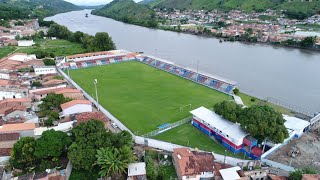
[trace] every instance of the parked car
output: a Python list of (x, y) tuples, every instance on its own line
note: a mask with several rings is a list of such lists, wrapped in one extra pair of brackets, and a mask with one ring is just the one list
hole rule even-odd
[(112, 124), (111, 122), (111, 126), (116, 129), (117, 128), (119, 127), (113, 122)]

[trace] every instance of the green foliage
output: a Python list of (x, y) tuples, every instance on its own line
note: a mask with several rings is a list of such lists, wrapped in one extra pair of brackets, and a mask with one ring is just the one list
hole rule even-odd
[(223, 118), (228, 120), (232, 122), (239, 122), (239, 118), (242, 112), (242, 107), (238, 105), (232, 101), (223, 101), (223, 102), (215, 104), (213, 107), (215, 112), (223, 117)]
[(300, 46), (305, 48), (314, 46), (316, 41), (316, 37), (308, 37), (304, 38), (300, 43), (299, 42)]
[(92, 13), (96, 15), (104, 16), (127, 23), (135, 24), (148, 27), (157, 27), (158, 23), (155, 17), (156, 16), (154, 11), (146, 6), (145, 5), (136, 3), (132, 0), (115, 0), (100, 9), (94, 10)]
[(147, 179), (153, 180), (157, 180), (158, 176), (158, 172), (155, 166), (155, 164), (152, 158), (148, 156), (147, 158), (146, 156), (146, 167)]
[(97, 160), (95, 164), (99, 166), (100, 170), (99, 175), (102, 177), (111, 177), (109, 176), (117, 177), (121, 176), (121, 173), (125, 173), (127, 168), (129, 164), (135, 160), (135, 157), (132, 150), (129, 146), (124, 146), (118, 149), (113, 147), (101, 148), (98, 150), (96, 156)]
[(24, 137), (20, 139), (19, 139), (14, 145), (11, 151), (11, 156), (9, 161), (11, 165), (15, 168), (20, 169), (24, 169), (31, 168), (33, 167), (36, 160), (36, 156), (34, 155), (36, 143), (35, 139), (32, 137)]
[(3, 47), (1, 47), (0, 50), (0, 59), (6, 56), (10, 53), (14, 51), (15, 49), (15, 47), (7, 46)]
[(74, 168), (78, 170), (82, 169), (88, 171), (92, 171), (93, 167), (92, 165), (95, 163), (96, 159), (95, 155), (98, 149), (105, 147), (111, 147), (111, 141), (108, 137), (108, 134), (104, 128), (104, 124), (100, 121), (94, 120), (95, 121), (90, 121), (86, 123), (82, 123), (75, 127), (72, 132), (74, 138), (74, 142), (72, 144), (69, 148), (68, 155), (69, 160), (72, 162)]
[(50, 37), (55, 37), (73, 42), (82, 44), (82, 47), (88, 50), (89, 51), (106, 51), (116, 49), (115, 45), (112, 40), (110, 36), (105, 32), (100, 32), (95, 34), (97, 35), (93, 36), (89, 35), (85, 33), (81, 32), (78, 31), (74, 33), (70, 31), (64, 26), (63, 26), (56, 24), (52, 24), (49, 29), (47, 35)]
[(33, 84), (30, 86), (34, 87), (38, 87), (42, 86), (41, 82), (39, 81), (35, 81), (31, 83)]
[(44, 159), (49, 158), (57, 158), (61, 156), (66, 150), (67, 148), (71, 143), (71, 138), (65, 133), (61, 131), (56, 131), (52, 129), (53, 130), (49, 130), (45, 131), (39, 139), (37, 139), (34, 155), (38, 158)]
[(237, 95), (238, 95), (240, 91), (239, 90), (238, 88), (235, 88), (233, 91), (234, 94)]
[(233, 122), (240, 123), (241, 127), (250, 133), (250, 135), (258, 139), (259, 142), (262, 142), (266, 137), (276, 143), (282, 143), (284, 139), (285, 139), (289, 136), (287, 130), (284, 125), (285, 121), (280, 113), (275, 111), (272, 107), (264, 105), (265, 106), (253, 106), (246, 108), (242, 109), (241, 106), (232, 101), (226, 102), (219, 103), (214, 105), (214, 109), (216, 113), (220, 115), (224, 118)]
[(39, 105), (40, 111), (44, 111), (49, 113), (46, 114), (50, 114), (51, 111), (61, 111), (61, 109), (60, 105), (67, 102), (71, 101), (73, 99), (67, 98), (66, 98), (61, 94), (49, 93), (46, 97), (42, 99), (43, 103)]
[(29, 1), (21, 0), (0, 0), (0, 9), (1, 13), (0, 16), (1, 18), (5, 17), (9, 17), (11, 19), (20, 19), (32, 17), (33, 18), (42, 18), (60, 13), (81, 9), (81, 8), (77, 6), (62, 0), (27, 0)]
[(298, 169), (292, 172), (290, 172), (289, 179), (292, 180), (300, 180), (302, 179), (302, 175), (305, 174), (317, 174), (316, 171), (312, 170), (314, 169), (307, 168), (305, 168), (301, 170), (299, 169)]
[(55, 60), (53, 59), (49, 59), (47, 58), (43, 60), (44, 64), (47, 66), (55, 66)]
[(62, 76), (58, 76), (60, 75), (53, 77), (53, 79), (62, 80), (64, 80), (64, 77)]

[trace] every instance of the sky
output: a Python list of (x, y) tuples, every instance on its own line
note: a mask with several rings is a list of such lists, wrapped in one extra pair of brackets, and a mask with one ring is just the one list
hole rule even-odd
[[(106, 4), (112, 1), (113, 0), (66, 0), (64, 1), (70, 2), (77, 5), (97, 5)], [(140, 0), (133, 0), (137, 2), (140, 1), (142, 0)]]

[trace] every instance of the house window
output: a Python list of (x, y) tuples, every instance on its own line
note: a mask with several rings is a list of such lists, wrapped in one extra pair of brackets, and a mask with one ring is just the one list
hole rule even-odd
[(14, 98), (16, 98), (14, 94), (13, 97)]

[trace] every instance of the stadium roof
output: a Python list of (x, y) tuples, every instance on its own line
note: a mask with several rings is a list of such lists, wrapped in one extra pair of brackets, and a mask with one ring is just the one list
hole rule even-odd
[(200, 107), (191, 111), (190, 112), (190, 113), (204, 121), (210, 125), (210, 126), (215, 128), (222, 132), (222, 133), (227, 135), (231, 138), (235, 139), (236, 140), (240, 140), (247, 136), (249, 134), (243, 130), (238, 123), (234, 123), (224, 119), (220, 116), (214, 112), (204, 107)]
[(110, 58), (114, 57), (123, 56), (128, 54), (132, 52), (130, 52), (125, 50), (114, 50), (112, 51), (107, 51), (91, 53), (79, 54), (74, 55), (65, 57), (69, 60), (71, 60), (75, 62), (82, 61), (90, 60), (98, 58)]

